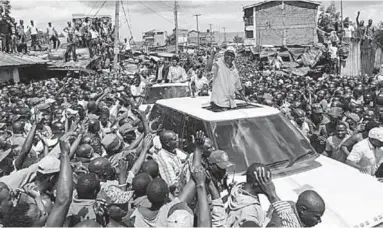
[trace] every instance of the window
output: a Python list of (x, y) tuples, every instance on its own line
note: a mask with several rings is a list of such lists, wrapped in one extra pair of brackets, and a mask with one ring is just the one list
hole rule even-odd
[(149, 118), (149, 120), (152, 120), (159, 117), (164, 129), (173, 131), (181, 137), (183, 120), (184, 119), (182, 114), (174, 110), (159, 105), (155, 105), (153, 108)]
[(254, 36), (253, 31), (245, 31), (245, 37), (248, 38), (254, 38)]
[(190, 153), (189, 149), (190, 143), (191, 143), (192, 135), (195, 135), (197, 131), (201, 131), (201, 130), (206, 134), (204, 135), (208, 137), (208, 136), (206, 132), (205, 126), (203, 121), (190, 116), (185, 116), (184, 122), (183, 131), (182, 137), (184, 140), (183, 144), (182, 144), (184, 151), (189, 151)]

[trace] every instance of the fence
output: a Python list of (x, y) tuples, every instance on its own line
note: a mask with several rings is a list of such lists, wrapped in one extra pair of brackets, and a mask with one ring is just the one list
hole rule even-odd
[(341, 67), (341, 76), (348, 76), (359, 77), (366, 74), (372, 76), (374, 67), (380, 68), (380, 66), (383, 62), (383, 56), (382, 49), (376, 46), (373, 42), (369, 40), (365, 40), (359, 41), (354, 40), (351, 43), (348, 57)]

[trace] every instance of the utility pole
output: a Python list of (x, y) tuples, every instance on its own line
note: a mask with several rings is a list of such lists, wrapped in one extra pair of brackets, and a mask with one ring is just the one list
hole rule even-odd
[(226, 43), (226, 29), (225, 31), (226, 27), (223, 27), (224, 33), (224, 43)]
[(115, 26), (114, 48), (114, 65), (113, 63), (114, 69), (117, 69), (118, 64), (119, 48), (119, 6), (120, 0), (118, 0), (116, 1), (115, 10)]
[(175, 41), (176, 39), (175, 44), (175, 54), (178, 54), (178, 4), (176, 0), (174, 3), (174, 11), (175, 27)]
[(199, 27), (198, 21), (198, 17), (202, 15), (200, 14), (194, 14), (195, 18), (196, 16), (197, 29), (197, 33), (198, 41), (197, 39), (198, 48), (199, 50), (200, 42)]
[(210, 28), (209, 32), (210, 30), (210, 44), (212, 47), (212, 24), (209, 24)]

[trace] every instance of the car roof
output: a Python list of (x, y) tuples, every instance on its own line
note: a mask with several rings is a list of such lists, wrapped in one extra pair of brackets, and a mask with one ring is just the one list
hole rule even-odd
[(189, 86), (187, 82), (185, 83), (167, 83), (155, 84), (152, 86), (153, 88), (162, 87), (187, 87)]
[(237, 104), (245, 107), (232, 110), (223, 111), (217, 112), (209, 110), (210, 102), (210, 96), (204, 97), (194, 97), (196, 98), (189, 97), (166, 99), (159, 100), (155, 103), (167, 107), (202, 120), (212, 122), (232, 120), (235, 119), (241, 119), (259, 117), (273, 115), (281, 113), (277, 109), (268, 106), (252, 103), (247, 105), (245, 101), (236, 100)]

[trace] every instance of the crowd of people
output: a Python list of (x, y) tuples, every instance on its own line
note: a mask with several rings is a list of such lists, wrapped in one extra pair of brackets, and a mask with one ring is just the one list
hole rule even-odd
[[(111, 19), (106, 17), (82, 18), (73, 18), (72, 21), (68, 21), (66, 26), (62, 31), (58, 31), (52, 23), (48, 21), (46, 28), (37, 28), (37, 27), (32, 19), (26, 26), (23, 20), (17, 21), (12, 17), (5, 14), (3, 8), (0, 6), (0, 14), (1, 18), (0, 23), (0, 34), (2, 51), (10, 53), (22, 53), (26, 54), (30, 51), (37, 51), (55, 50), (59, 48), (61, 43), (60, 40), (64, 41), (63, 37), (66, 37), (67, 47), (66, 45), (65, 61), (69, 61), (71, 59), (77, 62), (76, 48), (88, 48), (90, 57), (97, 55), (109, 60), (113, 58), (114, 27), (111, 22)], [(28, 44), (30, 40), (30, 47)]]
[[(245, 183), (227, 184), (228, 169), (235, 164), (230, 161), (227, 152), (214, 147), (213, 139), (207, 138), (203, 132), (195, 132), (191, 145), (186, 151), (178, 146), (181, 140), (175, 132), (163, 126), (158, 118), (150, 119), (149, 110), (139, 110), (139, 106), (146, 97), (147, 88), (156, 83), (189, 83), (193, 96), (211, 96), (211, 106), (215, 109), (228, 110), (236, 108), (236, 99), (268, 105), (279, 109), (307, 139), (318, 153), (355, 168), (368, 175), (383, 179), (383, 154), (380, 149), (383, 145), (383, 129), (381, 125), (383, 116), (383, 67), (375, 70), (375, 75), (360, 77), (341, 77), (335, 74), (324, 74), (319, 78), (283, 73), (270, 66), (261, 66), (250, 56), (238, 53), (232, 46), (222, 50), (210, 50), (201, 54), (174, 56), (169, 63), (162, 58), (139, 62), (138, 70), (132, 79), (122, 71), (113, 73), (100, 72), (85, 76), (81, 75), (6, 86), (1, 87), (0, 107), (0, 225), (12, 227), (45, 226), (60, 226), (97, 227), (104, 226), (165, 227), (247, 227), (289, 227), (314, 226), (320, 222), (326, 208), (325, 200), (315, 190), (303, 191), (294, 203), (277, 197), (270, 169), (264, 164), (254, 163), (247, 167)], [(258, 198), (261, 194), (266, 196), (270, 203), (272, 211), (264, 210)]]
[[(26, 84), (9, 85), (1, 88), (0, 106), (1, 110), (0, 157), (0, 223), (7, 227), (46, 226), (50, 227), (69, 226), (87, 227), (114, 226), (153, 227), (164, 226), (232, 227), (247, 226), (313, 226), (318, 223), (325, 210), (325, 202), (316, 191), (306, 191), (300, 194), (296, 202), (287, 202), (277, 196), (270, 171), (264, 164), (255, 163), (249, 166), (246, 175), (246, 182), (227, 186), (228, 169), (234, 165), (229, 161), (227, 152), (214, 148), (213, 140), (208, 138), (201, 132), (196, 132), (191, 147), (186, 151), (180, 151), (178, 134), (163, 127), (158, 118), (149, 120), (147, 111), (139, 111), (138, 107), (145, 96), (146, 86), (154, 83), (190, 81), (197, 89), (202, 84), (202, 90), (212, 90), (212, 104), (224, 109), (227, 101), (216, 94), (226, 93), (225, 89), (218, 91), (225, 79), (220, 79), (226, 63), (233, 64), (236, 54), (234, 49), (228, 47), (226, 51), (208, 56), (182, 56), (182, 67), (178, 57), (173, 57), (171, 65), (165, 70), (161, 60), (143, 64), (132, 79), (124, 74), (118, 76), (102, 73), (37, 81)], [(274, 212), (267, 216), (258, 199), (259, 194), (265, 195), (269, 200)], [(260, 89), (253, 92), (260, 99)], [(308, 209), (315, 209), (316, 213), (307, 213)], [(247, 57), (236, 56), (242, 61)], [(241, 86), (236, 82), (236, 89)]]

